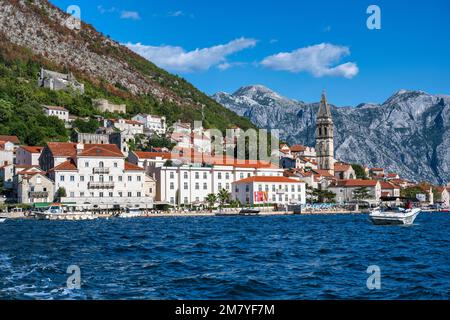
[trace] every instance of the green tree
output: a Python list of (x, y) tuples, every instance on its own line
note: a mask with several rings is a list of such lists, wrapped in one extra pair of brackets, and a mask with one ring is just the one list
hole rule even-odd
[(77, 118), (73, 123), (73, 128), (79, 129), (78, 130), (79, 132), (84, 133), (95, 133), (99, 127), (100, 126), (99, 122), (95, 119), (90, 119), (87, 121)]
[(217, 197), (220, 203), (220, 205), (221, 209), (224, 205), (225, 204), (229, 202), (231, 197), (230, 193), (225, 189), (221, 189), (218, 194)]
[(57, 191), (56, 194), (56, 199), (57, 201), (61, 201), (62, 198), (67, 197), (66, 189), (64, 187), (60, 187)]
[(368, 179), (366, 172), (362, 166), (358, 164), (353, 164), (351, 165), (356, 175), (357, 180), (358, 179), (364, 179), (364, 180)]
[(211, 193), (207, 195), (205, 199), (208, 204), (208, 208), (211, 209), (213, 208), (215, 203), (216, 203), (217, 199), (217, 196), (213, 193)]
[(359, 200), (370, 199), (374, 197), (369, 193), (369, 191), (367, 187), (359, 187), (353, 191), (353, 195), (354, 199)]

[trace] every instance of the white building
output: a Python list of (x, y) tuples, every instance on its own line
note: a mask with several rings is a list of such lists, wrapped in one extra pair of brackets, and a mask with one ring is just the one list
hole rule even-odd
[(18, 165), (39, 166), (39, 159), (44, 148), (45, 147), (25, 146), (20, 146), (16, 151), (16, 164)]
[(14, 163), (15, 154), (14, 153), (15, 146), (12, 142), (6, 141), (0, 141), (0, 166), (1, 166)]
[(279, 176), (254, 176), (233, 182), (233, 198), (239, 201), (243, 204), (252, 206), (257, 205), (269, 204), (290, 205), (306, 204), (306, 194), (305, 183), (297, 180)]
[[(157, 183), (156, 200), (165, 203), (169, 203), (174, 205), (187, 204), (196, 204), (205, 203), (205, 199), (208, 194), (213, 193), (217, 194), (221, 189), (225, 189), (232, 193), (232, 183), (239, 180), (254, 176), (283, 176), (283, 169), (270, 164), (260, 162), (238, 161), (234, 159), (224, 158), (215, 158), (195, 152), (177, 156), (167, 153), (143, 152), (132, 152), (129, 159), (131, 162), (144, 168), (148, 174), (154, 177)], [(165, 166), (169, 159), (173, 163), (169, 166)]]
[(133, 120), (142, 123), (143, 123), (144, 127), (145, 130), (159, 135), (163, 135), (166, 133), (167, 127), (166, 121), (166, 117), (162, 117), (153, 115), (143, 114), (138, 114), (131, 119)]
[(43, 110), (46, 116), (54, 116), (65, 122), (69, 122), (69, 111), (63, 107), (59, 106), (45, 106), (44, 105)]
[(375, 180), (365, 180), (355, 179), (353, 180), (338, 180), (335, 184), (328, 187), (328, 190), (336, 194), (336, 201), (339, 203), (347, 202), (355, 200), (355, 191), (359, 189), (366, 188), (368, 195), (367, 199), (363, 200), (372, 200), (377, 201), (380, 199), (382, 191), (380, 182)]
[(102, 145), (86, 146), (80, 143), (76, 147), (76, 154), (71, 158), (49, 170), (49, 176), (55, 183), (55, 193), (61, 188), (64, 188), (67, 197), (61, 198), (62, 202), (71, 202), (75, 203), (79, 206), (88, 205), (96, 205), (101, 208), (126, 207), (152, 208), (153, 203), (153, 199), (148, 196), (152, 187), (149, 183), (151, 183), (146, 177), (144, 169), (125, 161), (125, 158), (116, 145)]
[(114, 127), (116, 128), (127, 135), (132, 136), (145, 133), (144, 132), (144, 124), (141, 122), (132, 120), (124, 119), (108, 119), (110, 120), (105, 120), (105, 127)]

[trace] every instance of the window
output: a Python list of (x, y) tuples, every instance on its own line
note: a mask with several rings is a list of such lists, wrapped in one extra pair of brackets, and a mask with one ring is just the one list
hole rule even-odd
[(203, 174), (203, 179), (207, 179), (207, 174), (205, 171)]
[(119, 196), (119, 197), (123, 197), (123, 193), (122, 192), (118, 192)]
[(141, 197), (141, 192), (137, 192), (137, 197)]
[(297, 191), (300, 192), (301, 192), (301, 185), (298, 185), (297, 187)]
[(265, 191), (268, 192), (269, 190), (269, 185), (265, 185)]
[(99, 166), (100, 168), (104, 168), (104, 162), (100, 161), (102, 162), (99, 162)]
[(184, 179), (188, 179), (188, 173), (186, 172), (184, 172)]
[(118, 167), (118, 163), (116, 162), (114, 162), (114, 167), (117, 168)]
[(291, 188), (291, 192), (295, 192), (295, 185), (292, 185)]
[(90, 176), (90, 181), (93, 182), (94, 180), (94, 176)]
[(207, 183), (204, 183), (203, 185), (203, 189), (206, 190), (207, 190)]
[(132, 192), (128, 192), (128, 197), (132, 197)]
[(174, 204), (175, 202), (174, 197), (171, 197), (170, 199), (170, 203)]
[(172, 172), (170, 172), (170, 179), (174, 179), (174, 173)]
[(132, 176), (128, 176), (128, 181), (131, 182), (132, 180)]
[(70, 177), (70, 181), (73, 182), (75, 181), (75, 176), (71, 175)]
[(258, 191), (262, 191), (263, 190), (262, 185), (258, 185)]
[(174, 183), (172, 182), (170, 182), (170, 190), (174, 190)]
[(42, 180), (41, 182), (41, 177), (39, 176), (37, 177), (36, 178), (36, 182), (37, 184), (41, 184)]
[(119, 182), (122, 182), (123, 181), (123, 177), (121, 176), (119, 176), (118, 179)]
[(113, 192), (109, 192), (109, 197), (113, 198), (111, 197), (113, 197)]
[(187, 190), (188, 190), (188, 183), (186, 182), (184, 182), (184, 189)]
[(274, 185), (272, 185), (272, 192), (275, 192), (276, 190), (276, 186)]
[(221, 190), (222, 188), (222, 184), (220, 183), (218, 183), (218, 190)]
[(246, 192), (249, 192), (250, 188), (249, 189), (249, 185), (246, 185)]
[(285, 201), (288, 201), (288, 194), (285, 194)]
[(85, 162), (85, 166), (86, 168), (89, 167), (89, 162)]
[(188, 202), (188, 197), (184, 197), (184, 203), (187, 204)]
[(220, 171), (218, 174), (218, 179), (222, 179), (222, 174)]
[(244, 173), (240, 173), (240, 179), (244, 179)]
[(60, 176), (60, 181), (63, 182), (65, 181), (63, 180), (65, 180), (63, 175)]
[(111, 182), (115, 181), (113, 179), (113, 176), (109, 176), (109, 181)]
[(100, 175), (99, 180), (100, 182), (104, 182), (104, 176), (102, 175)]
[(137, 181), (140, 182), (141, 180), (141, 176), (137, 176)]
[(99, 197), (104, 197), (104, 193), (102, 192), (100, 192), (99, 195)]
[(80, 176), (80, 182), (84, 182), (84, 176)]
[(73, 198), (75, 197), (75, 193), (74, 192), (70, 192), (70, 197)]
[(226, 173), (226, 179), (228, 180), (230, 177), (229, 173)]
[(195, 174), (195, 179), (199, 179), (199, 174), (197, 171)]
[(80, 192), (80, 197), (84, 197), (85, 195), (85, 193), (84, 192)]
[(226, 189), (229, 190), (230, 188), (230, 184), (228, 183), (226, 183)]
[(195, 190), (199, 190), (200, 189), (199, 184), (197, 181), (195, 184)]

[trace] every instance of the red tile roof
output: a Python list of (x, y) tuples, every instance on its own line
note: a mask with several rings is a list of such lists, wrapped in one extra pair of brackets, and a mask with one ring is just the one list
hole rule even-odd
[[(47, 145), (53, 156), (60, 157), (75, 157), (77, 153), (77, 143), (65, 142), (49, 142)], [(116, 153), (117, 155), (122, 154), (117, 146), (113, 144), (84, 144), (84, 152), (94, 147), (100, 147), (103, 149)]]
[(158, 158), (169, 159), (171, 158), (171, 156), (170, 152), (151, 152), (137, 151), (133, 151), (136, 156), (141, 159), (154, 159)]
[(334, 171), (337, 172), (344, 172), (351, 169), (351, 165), (347, 164), (339, 163), (335, 163), (334, 166)]
[(87, 148), (77, 156), (80, 157), (103, 157), (101, 158), (110, 157), (124, 157), (120, 150), (112, 150), (109, 148), (105, 148), (101, 145), (91, 147)]
[(20, 144), (20, 142), (17, 136), (0, 135), (0, 141), (4, 141), (11, 142), (15, 144)]
[(75, 164), (72, 160), (68, 160), (68, 161), (62, 163), (52, 169), (49, 170), (49, 172), (60, 171), (77, 171), (77, 168)]
[(337, 186), (342, 187), (374, 187), (380, 182), (373, 180), (365, 180), (357, 179), (354, 179), (350, 180), (343, 180), (337, 181)]
[(125, 171), (143, 171), (144, 169), (138, 166), (128, 162), (125, 162)]
[(306, 147), (301, 145), (297, 145), (299, 144), (295, 145), (290, 148), (291, 150), (291, 152), (301, 152), (306, 151)]
[(384, 189), (400, 189), (400, 187), (389, 182), (380, 181), (381, 188)]
[(313, 171), (322, 176), (328, 178), (334, 178), (334, 177), (329, 171), (321, 169), (314, 169)]
[(299, 183), (299, 181), (285, 177), (277, 176), (255, 176), (247, 178), (235, 182), (233, 182), (237, 184), (250, 183), (256, 182), (267, 183)]
[(19, 148), (21, 148), (30, 153), (41, 153), (44, 148), (44, 147), (28, 146), (22, 146)]

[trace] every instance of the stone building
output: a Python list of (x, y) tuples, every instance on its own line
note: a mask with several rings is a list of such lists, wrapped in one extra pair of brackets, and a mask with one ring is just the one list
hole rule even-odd
[(334, 126), (330, 107), (328, 105), (325, 93), (323, 93), (318, 112), (317, 116), (316, 133), (316, 156), (319, 168), (325, 170), (329, 171), (333, 176), (334, 174)]
[(81, 93), (84, 94), (84, 85), (76, 80), (72, 73), (66, 74), (50, 71), (42, 68), (39, 74), (38, 83), (38, 87), (48, 88), (52, 90), (65, 90), (72, 89)]
[(27, 204), (40, 203), (44, 203), (53, 202), (55, 193), (54, 186), (54, 182), (47, 177), (46, 178), (45, 172), (41, 171), (40, 168), (32, 167), (19, 172), (18, 171), (17, 178), (17, 202)]
[(118, 113), (122, 113), (125, 114), (126, 112), (126, 105), (124, 104), (117, 105), (109, 102), (108, 100), (104, 99), (94, 99), (93, 102), (93, 106), (97, 109), (102, 112)]
[(110, 142), (110, 137), (108, 134), (86, 133), (82, 133), (77, 130), (75, 130), (72, 136), (72, 141), (76, 143), (89, 144), (109, 144)]

